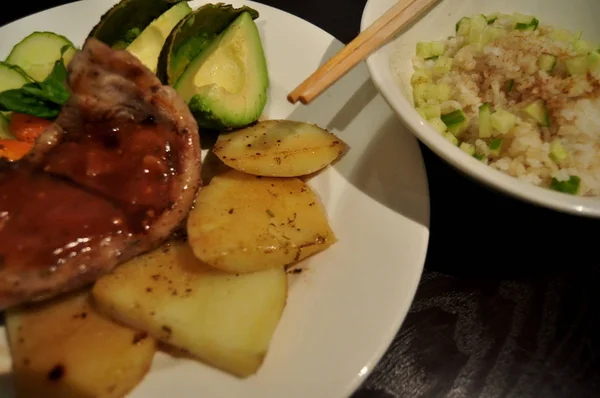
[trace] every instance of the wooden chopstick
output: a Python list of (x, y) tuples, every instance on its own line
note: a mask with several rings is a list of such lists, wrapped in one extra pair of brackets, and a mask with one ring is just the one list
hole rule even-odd
[(298, 101), (306, 105), (310, 103), (364, 59), (382, 46), (398, 32), (401, 28), (414, 21), (440, 0), (401, 0), (391, 8), (335, 55), (292, 91), (287, 98), (293, 105)]

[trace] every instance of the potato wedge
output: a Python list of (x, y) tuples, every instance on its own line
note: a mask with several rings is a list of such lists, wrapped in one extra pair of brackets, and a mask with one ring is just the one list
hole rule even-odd
[(324, 250), (337, 241), (330, 226), (323, 208), (310, 188), (298, 178), (283, 178), (259, 177), (239, 172), (234, 169), (214, 178), (209, 185), (201, 190), (196, 200), (195, 206), (188, 216), (187, 229), (189, 242), (196, 256), (211, 266), (225, 271), (238, 273), (253, 272), (274, 267), (281, 267), (300, 261), (313, 254)]
[(61, 297), (47, 302), (7, 311), (6, 322), (12, 356), (16, 396), (26, 398), (33, 397), (56, 398), (122, 397), (130, 391), (142, 380), (149, 369), (156, 349), (156, 340), (143, 333), (128, 328), (98, 314), (89, 302), (89, 290)]
[(271, 339), (284, 309), (287, 297), (287, 277), (284, 270), (277, 268), (252, 274), (236, 275), (216, 270), (204, 264), (196, 258), (188, 244), (184, 242), (172, 241), (161, 248), (136, 258), (122, 265), (111, 274), (98, 280), (93, 289), (96, 304), (104, 312), (126, 324), (144, 331), (164, 342), (181, 349), (207, 363), (236, 376), (247, 377), (259, 369), (268, 350)]
[(285, 120), (267, 120), (246, 128), (232, 132), (220, 134), (212, 151), (226, 164), (232, 168), (247, 173), (255, 175), (277, 177), (296, 177), (311, 174), (326, 167), (346, 151), (346, 144), (333, 134), (315, 125), (301, 122)]

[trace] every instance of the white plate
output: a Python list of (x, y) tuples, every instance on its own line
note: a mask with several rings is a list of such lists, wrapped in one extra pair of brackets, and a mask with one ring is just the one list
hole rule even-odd
[[(583, 38), (597, 43), (600, 39), (600, 26), (597, 22), (597, 16), (600, 11), (600, 0), (505, 0), (501, 2), (472, 0), (442, 0), (440, 3), (396, 38), (373, 54), (367, 60), (368, 68), (375, 84), (391, 106), (420, 140), (439, 156), (458, 169), (476, 179), (516, 198), (563, 212), (584, 216), (600, 218), (600, 199), (575, 196), (561, 193), (527, 183), (496, 170), (469, 156), (446, 140), (421, 118), (409, 101), (412, 94), (410, 79), (413, 70), (411, 60), (414, 54), (416, 42), (420, 40), (427, 41), (436, 40), (454, 34), (454, 26), (461, 17), (481, 13), (503, 12), (507, 13), (518, 12), (534, 15), (542, 22), (576, 31), (583, 30)], [(362, 19), (362, 29), (366, 28), (399, 0), (370, 0), (365, 7)], [(390, 60), (393, 56), (394, 62), (401, 70), (398, 77), (391, 74), (390, 67)]]
[[(405, 130), (370, 81), (367, 68), (363, 64), (310, 106), (292, 106), (286, 100), (286, 94), (343, 46), (322, 30), (292, 15), (260, 4), (236, 2), (254, 7), (260, 12), (258, 23), (265, 48), (271, 80), (270, 99), (265, 114), (269, 118), (286, 118), (315, 122), (334, 131), (352, 147), (345, 158), (310, 182), (324, 203), (339, 241), (332, 248), (306, 262), (307, 270), (292, 280), (287, 307), (272, 341), (270, 352), (258, 374), (245, 380), (240, 380), (195, 361), (174, 359), (164, 354), (157, 355), (151, 371), (130, 396), (143, 398), (194, 397), (297, 398), (326, 398), (347, 397), (359, 385), (384, 353), (407, 313), (421, 275), (428, 243), (429, 205), (428, 187), (421, 154), (415, 138)], [(79, 45), (102, 14), (113, 4), (114, 0), (91, 0), (58, 7), (29, 17), (0, 28), (0, 57), (6, 56), (12, 45), (34, 30), (47, 30), (64, 34)], [(8, 350), (4, 340), (0, 345), (0, 373), (10, 373)], [(7, 397), (10, 384), (7, 377), (0, 377), (7, 382), (0, 386), (0, 396)], [(202, 3), (192, 2), (194, 9)]]

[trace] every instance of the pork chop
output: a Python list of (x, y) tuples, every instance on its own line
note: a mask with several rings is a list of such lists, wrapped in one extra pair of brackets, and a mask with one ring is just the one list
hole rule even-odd
[(31, 152), (19, 162), (0, 162), (0, 309), (28, 302), (42, 300), (85, 286), (134, 256), (157, 247), (169, 237), (183, 221), (192, 205), (201, 183), (200, 171), (200, 146), (197, 125), (186, 104), (170, 87), (162, 85), (155, 75), (126, 51), (117, 51), (94, 39), (89, 39), (68, 65), (67, 85), (72, 95), (55, 122), (40, 136)]

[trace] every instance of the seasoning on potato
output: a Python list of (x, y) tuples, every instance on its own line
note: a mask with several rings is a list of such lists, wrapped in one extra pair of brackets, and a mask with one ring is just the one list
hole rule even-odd
[(224, 271), (241, 273), (258, 271), (275, 267), (282, 267), (302, 260), (331, 246), (337, 239), (329, 224), (325, 211), (309, 186), (298, 178), (279, 178), (255, 176), (232, 170), (212, 179), (209, 185), (203, 188), (197, 197), (195, 206), (188, 216), (187, 229), (189, 242), (195, 255), (210, 266)]
[(117, 268), (113, 273), (98, 280), (93, 289), (93, 295), (97, 304), (103, 311), (122, 323), (143, 331), (170, 345), (188, 352), (193, 356), (215, 367), (239, 377), (247, 377), (259, 369), (268, 350), (271, 339), (282, 314), (287, 298), (287, 275), (283, 268), (274, 268), (261, 272), (239, 275), (216, 270), (204, 264), (196, 258), (188, 244), (180, 241), (172, 241), (163, 247), (135, 258)]
[(142, 380), (150, 368), (156, 348), (156, 340), (146, 334), (116, 323), (96, 312), (89, 300), (89, 290), (55, 298), (51, 301), (7, 310), (6, 323), (13, 364), (14, 387), (17, 397), (42, 397), (46, 398), (89, 397), (118, 398), (126, 395)]
[(328, 166), (345, 152), (347, 146), (342, 140), (331, 133), (315, 125), (301, 122), (286, 120), (266, 120), (249, 127), (232, 132), (224, 132), (220, 134), (212, 151), (226, 164), (239, 171), (255, 175), (277, 177), (298, 177), (314, 173)]

